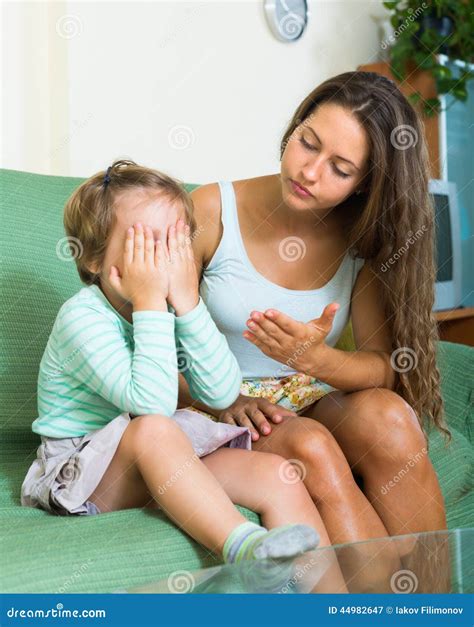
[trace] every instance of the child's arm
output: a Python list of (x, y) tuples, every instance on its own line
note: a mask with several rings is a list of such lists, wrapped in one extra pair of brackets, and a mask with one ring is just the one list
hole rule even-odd
[(168, 289), (165, 248), (154, 241), (153, 232), (149, 226), (137, 223), (126, 230), (121, 268), (110, 266), (108, 279), (113, 288), (127, 301), (133, 303), (133, 339), (125, 339), (117, 319), (113, 313), (86, 302), (82, 307), (83, 311), (70, 310), (66, 324), (62, 316), (59, 333), (62, 362), (69, 375), (85, 388), (108, 401), (121, 410), (136, 415), (155, 413), (171, 416), (176, 411), (178, 383), (174, 331), (174, 316), (166, 311), (166, 297)]
[(88, 305), (66, 311), (57, 327), (56, 334), (60, 369), (90, 391), (104, 398), (119, 409), (137, 415), (157, 413), (169, 416), (176, 411), (178, 390), (175, 340), (174, 335), (174, 316), (168, 312), (154, 311), (137, 311), (133, 313), (133, 333), (135, 348), (131, 348), (123, 336), (119, 326), (106, 312), (101, 312)]
[(224, 335), (219, 332), (203, 301), (200, 297), (198, 304), (194, 309), (182, 316), (177, 317), (175, 322), (177, 345), (178, 368), (188, 383), (190, 393), (194, 399), (213, 409), (224, 409), (233, 403), (239, 395), (241, 382), (241, 373), (236, 359), (230, 350)]
[(190, 228), (181, 220), (177, 224), (170, 227), (168, 233), (168, 249), (170, 253), (168, 302), (177, 315), (175, 323), (178, 364), (178, 370), (182, 373), (188, 384), (190, 393), (194, 399), (213, 409), (224, 409), (234, 402), (239, 393), (241, 382), (241, 374), (237, 361), (229, 349), (226, 339), (218, 330), (208, 311), (199, 295), (198, 279), (190, 236)]

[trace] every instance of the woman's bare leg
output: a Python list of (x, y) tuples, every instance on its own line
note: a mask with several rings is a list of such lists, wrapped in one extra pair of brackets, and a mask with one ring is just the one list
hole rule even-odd
[(357, 485), (354, 479), (349, 465), (337, 442), (328, 430), (317, 422), (305, 417), (292, 417), (284, 419), (281, 423), (272, 425), (271, 435), (262, 436), (252, 445), (255, 450), (273, 453), (294, 461), (297, 468), (299, 468), (309, 493), (315, 503), (327, 530), (332, 544), (339, 544), (387, 536), (387, 531), (377, 513)]
[[(342, 544), (383, 537), (389, 535), (378, 514), (357, 485), (345, 456), (329, 431), (317, 422), (309, 418), (301, 417), (289, 417), (278, 424), (272, 425), (271, 435), (261, 437), (252, 445), (256, 450), (272, 452), (293, 461), (301, 473), (308, 491), (316, 505), (326, 528), (332, 544)], [(353, 550), (337, 550), (343, 560), (340, 564), (350, 592), (390, 592), (390, 576), (401, 568), (399, 557), (393, 543), (379, 543), (375, 545), (368, 543)]]
[(446, 519), (443, 499), (436, 474), (428, 456), (427, 443), (412, 408), (398, 395), (391, 390), (375, 388), (351, 393), (332, 392), (317, 402), (308, 415), (320, 422), (331, 431), (345, 455), (353, 471), (363, 478), (364, 492), (383, 522), (390, 535), (398, 535), (426, 531), (446, 529)]

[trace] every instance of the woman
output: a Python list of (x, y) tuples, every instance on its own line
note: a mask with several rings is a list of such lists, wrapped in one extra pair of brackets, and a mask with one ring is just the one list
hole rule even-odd
[[(349, 72), (326, 81), (305, 98), (296, 111), (281, 141), (281, 173), (228, 183), (204, 185), (192, 193), (198, 227), (194, 244), (196, 259), (202, 270), (201, 294), (220, 330), (225, 334), (247, 381), (238, 400), (216, 417), (221, 421), (251, 428), (254, 449), (284, 455), (299, 470), (334, 543), (446, 528), (445, 510), (437, 478), (427, 454), (427, 442), (421, 425), (422, 417), (446, 434), (435, 357), (436, 326), (431, 312), (434, 298), (433, 212), (428, 193), (428, 163), (421, 124), (415, 112), (393, 82), (373, 73)], [(333, 348), (351, 315), (356, 351), (349, 353)], [(181, 405), (193, 402), (183, 382), (181, 389)]]

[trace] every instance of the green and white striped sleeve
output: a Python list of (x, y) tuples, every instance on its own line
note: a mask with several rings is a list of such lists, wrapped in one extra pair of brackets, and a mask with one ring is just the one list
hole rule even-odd
[(134, 350), (127, 343), (119, 327), (108, 315), (88, 306), (73, 308), (63, 316), (56, 332), (56, 347), (58, 358), (64, 370), (71, 378), (84, 386), (93, 394), (102, 397), (123, 411), (138, 415), (157, 413), (170, 416), (177, 410), (178, 384), (174, 326), (175, 316), (169, 312), (141, 311), (133, 313), (133, 328)]
[(242, 377), (238, 362), (228, 346), (225, 336), (219, 331), (201, 298), (196, 307), (185, 315), (176, 317), (175, 325), (177, 345), (178, 368), (188, 383), (190, 392), (193, 398), (215, 409), (224, 409), (231, 405), (239, 395)]

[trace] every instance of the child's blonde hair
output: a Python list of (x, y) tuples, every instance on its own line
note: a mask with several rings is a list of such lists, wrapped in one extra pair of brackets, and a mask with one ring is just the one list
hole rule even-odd
[(196, 226), (193, 213), (194, 209), (192, 201), (181, 182), (159, 171), (141, 166), (130, 160), (116, 160), (107, 171), (100, 171), (81, 184), (68, 199), (64, 209), (64, 225), (67, 236), (74, 242), (80, 241), (81, 254), (74, 256), (80, 278), (87, 285), (99, 283), (99, 273), (92, 271), (91, 266), (102, 267), (109, 238), (115, 218), (115, 198), (122, 191), (137, 188), (153, 189), (161, 191), (171, 202), (180, 201), (184, 208), (187, 222), (191, 228), (191, 233), (194, 233)]

